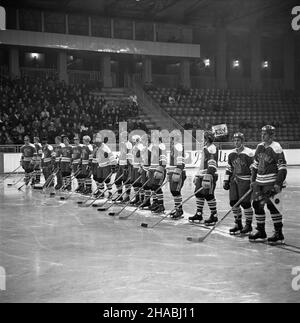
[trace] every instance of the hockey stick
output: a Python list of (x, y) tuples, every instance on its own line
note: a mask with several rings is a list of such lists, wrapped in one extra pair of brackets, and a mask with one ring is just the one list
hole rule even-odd
[[(58, 172), (58, 169), (54, 169), (54, 171), (50, 174), (48, 178), (44, 184), (42, 188), (42, 193), (45, 193), (45, 190), (48, 189), (54, 180), (55, 177)], [(56, 194), (52, 192), (50, 195), (52, 196)]]
[[(121, 214), (130, 204), (132, 200), (133, 199), (139, 195), (137, 194), (141, 194), (140, 193), (149, 182), (152, 179), (148, 179), (138, 191), (133, 197), (134, 198), (130, 199), (128, 203), (117, 213), (112, 212), (108, 215), (114, 216), (117, 215), (117, 216)], [(138, 177), (141, 178), (141, 177), (142, 176)], [(125, 218), (126, 217), (122, 218), (125, 219)]]
[[(72, 185), (72, 183), (73, 181), (80, 172), (80, 170), (78, 170), (71, 176), (70, 181), (70, 183), (66, 183), (60, 188), (58, 192), (61, 193), (63, 193), (63, 191), (68, 185)], [(66, 200), (70, 198), (75, 192), (75, 191), (71, 192), (70, 192), (67, 197), (62, 196), (61, 195), (60, 200)]]
[[(107, 208), (102, 207), (107, 203), (105, 203), (100, 209), (99, 207), (98, 211), (106, 211), (110, 209), (112, 207), (117, 204), (117, 201), (113, 203)], [(140, 175), (136, 181), (133, 182), (135, 183), (130, 184), (130, 189), (131, 189), (133, 185), (137, 183), (137, 181), (139, 181), (141, 177)], [(120, 198), (122, 198), (127, 192), (126, 187), (125, 190), (119, 197)], [(122, 185), (124, 186), (131, 180), (129, 179)], [(110, 214), (108, 214), (113, 216), (116, 214), (113, 212)]]
[(2, 179), (2, 181), (4, 181), (8, 178), (16, 173), (19, 168), (21, 168), (21, 165), (18, 166), (18, 167), (9, 174)]
[[(103, 207), (107, 204), (108, 204), (109, 200), (108, 200), (96, 211), (105, 211), (108, 209)], [(112, 186), (116, 184), (116, 182), (118, 182), (123, 177), (124, 173), (119, 177), (119, 178), (112, 183)], [(131, 179), (127, 179), (127, 180), (122, 186), (122, 187), (126, 185), (130, 180)], [(115, 196), (118, 193), (117, 189), (112, 195), (111, 197)], [(124, 195), (126, 193), (125, 191)], [(123, 195), (124, 194), (120, 195), (123, 196)]]
[(18, 184), (22, 179), (24, 177), (21, 176), (16, 182), (10, 185), (8, 183), (8, 186), (14, 186)]
[[(35, 174), (34, 173), (36, 172), (32, 171), (34, 172), (29, 173), (29, 179), (27, 184), (26, 181), (23, 185), (18, 188), (18, 191), (22, 191), (20, 190), (26, 185), (27, 186), (28, 185), (30, 181), (33, 177)], [(25, 181), (25, 178), (24, 179)]]
[(202, 237), (198, 238), (188, 237), (187, 240), (193, 242), (204, 242), (206, 238), (210, 236), (210, 235), (225, 219), (232, 211), (233, 209), (237, 208), (244, 199), (252, 192), (252, 188), (250, 188), (239, 200), (225, 215), (221, 218), (221, 220), (210, 229), (209, 232)]
[[(94, 198), (93, 198), (91, 202), (88, 204), (83, 204), (79, 203), (79, 206), (82, 207), (91, 207), (89, 206), (94, 205), (92, 204), (100, 198), (96, 197)], [(122, 174), (116, 181), (111, 184), (112, 185), (113, 185), (124, 175)], [(110, 188), (106, 188), (103, 192), (104, 195), (109, 189)], [(109, 177), (110, 176), (112, 176), (112, 173), (110, 173), (110, 175), (103, 181), (105, 182)], [(92, 198), (90, 196), (87, 201), (88, 201)], [(104, 203), (104, 204), (108, 202), (108, 200)]]
[(141, 226), (145, 228), (151, 228), (152, 229), (162, 222), (165, 219), (173, 213), (173, 212), (178, 210), (178, 208), (182, 206), (197, 194), (203, 190), (203, 187), (200, 188), (190, 196), (183, 201), (183, 202), (173, 209), (168, 213), (152, 226), (150, 227), (149, 227), (147, 223), (142, 223)]
[[(167, 181), (159, 187), (156, 191), (151, 193), (151, 195), (147, 198), (145, 202), (148, 203), (146, 202), (150, 201), (151, 197), (155, 194), (161, 189), (169, 182)], [(137, 206), (134, 211), (132, 211), (129, 215), (122, 217), (121, 217), (118, 219), (125, 220), (127, 219), (137, 212), (140, 207), (138, 206)]]
[[(98, 188), (98, 186), (94, 192), (92, 192), (91, 196), (89, 196), (86, 200), (82, 201), (78, 201), (77, 204), (80, 205), (85, 204), (92, 198), (95, 193), (99, 190)], [(104, 183), (111, 177), (113, 173), (111, 171), (108, 176), (104, 179)], [(103, 195), (108, 189), (108, 188), (102, 193)], [(96, 201), (98, 198), (99, 197), (96, 197)]]

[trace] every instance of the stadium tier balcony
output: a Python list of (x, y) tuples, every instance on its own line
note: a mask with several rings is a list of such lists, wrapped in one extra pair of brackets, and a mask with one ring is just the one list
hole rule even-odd
[(260, 141), (260, 130), (263, 125), (268, 124), (273, 124), (277, 129), (277, 140), (282, 141), (300, 141), (300, 135), (299, 124), (300, 118), (299, 109), (300, 97), (290, 92), (279, 91), (273, 92), (269, 91), (235, 90), (205, 89), (192, 89), (184, 90), (173, 88), (159, 88), (161, 89), (149, 90), (148, 93), (164, 110), (185, 128), (207, 129), (214, 125), (226, 123), (229, 130), (229, 140), (235, 131), (243, 131), (248, 141)]

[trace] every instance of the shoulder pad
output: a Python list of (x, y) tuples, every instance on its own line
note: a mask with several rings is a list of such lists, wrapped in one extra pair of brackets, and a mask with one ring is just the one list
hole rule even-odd
[(167, 149), (166, 148), (165, 144), (161, 143), (159, 145), (159, 149), (163, 150)]
[(278, 142), (273, 142), (270, 146), (273, 150), (275, 153), (279, 154), (283, 152), (283, 150), (281, 146)]
[(208, 152), (211, 154), (216, 154), (217, 150), (216, 146), (213, 144), (208, 147), (207, 148)]
[(126, 144), (125, 144), (127, 149), (132, 149), (133, 147), (131, 143), (130, 142), (126, 142)]
[(144, 148), (143, 144), (139, 143), (137, 146), (138, 150), (142, 151)]
[(251, 149), (247, 147), (246, 146), (243, 152), (245, 154), (250, 157), (254, 157), (254, 153), (256, 153)]
[(29, 145), (30, 147), (35, 148), (35, 145), (30, 143)]
[(65, 144), (61, 143), (60, 146), (62, 148), (66, 147), (65, 146)]
[(88, 147), (90, 151), (93, 151), (93, 147), (90, 143), (88, 146)]
[(53, 146), (49, 145), (48, 144), (48, 149), (51, 151), (53, 151)]
[(174, 148), (175, 146), (175, 148), (178, 152), (182, 152), (183, 150), (183, 145), (180, 143), (176, 143), (178, 144), (175, 144)]
[(104, 152), (110, 153), (111, 151), (109, 147), (105, 144), (104, 143), (102, 148)]

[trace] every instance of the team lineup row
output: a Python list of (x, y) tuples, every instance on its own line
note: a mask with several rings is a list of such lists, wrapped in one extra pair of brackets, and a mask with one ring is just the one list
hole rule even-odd
[[(162, 142), (161, 138), (157, 137), (150, 144), (147, 139), (137, 135), (128, 140), (128, 134), (124, 131), (120, 137), (120, 153), (117, 161), (101, 134), (94, 136), (92, 145), (90, 136), (84, 136), (81, 145), (79, 137), (75, 137), (73, 146), (68, 137), (57, 137), (54, 148), (44, 140), (40, 143), (39, 138), (35, 137), (32, 145), (28, 136), (24, 138), (25, 143), (21, 150), (22, 156), (20, 161), (25, 173), (25, 184), (39, 185), (41, 174), (45, 177), (45, 186), (54, 187), (54, 175), (57, 179), (56, 190), (72, 191), (72, 178), (76, 178), (78, 183), (76, 192), (97, 198), (105, 198), (105, 192), (109, 192), (107, 198), (115, 203), (128, 203), (142, 209), (149, 209), (155, 214), (161, 214), (165, 212), (163, 190), (167, 176), (169, 187), (174, 200), (175, 208), (170, 214), (172, 219), (177, 220), (183, 217), (183, 201), (181, 193), (186, 177), (184, 158), (184, 149), (180, 132), (171, 138), (169, 163), (167, 163), (166, 147)], [(235, 219), (235, 225), (230, 231), (230, 235), (247, 234), (251, 242), (267, 241), (273, 244), (285, 242), (282, 231), (283, 223), (282, 215), (273, 202), (271, 198), (281, 192), (287, 175), (287, 166), (283, 150), (279, 143), (274, 140), (275, 130), (273, 126), (268, 125), (262, 128), (262, 142), (257, 147), (255, 152), (244, 145), (245, 139), (243, 133), (236, 133), (233, 139), (235, 147), (228, 156), (228, 162), (222, 188), (229, 191), (229, 199)], [(191, 223), (202, 223), (206, 226), (214, 226), (218, 221), (217, 203), (215, 196), (215, 190), (218, 177), (218, 149), (214, 143), (215, 137), (214, 133), (207, 130), (204, 134), (204, 145), (201, 166), (194, 179), (196, 203), (197, 207), (196, 214), (188, 219)], [(264, 209), (266, 205), (269, 210), (274, 224), (275, 234), (267, 239), (265, 228), (266, 213)], [(211, 212), (210, 217), (204, 221), (202, 212), (206, 201)], [(257, 226), (254, 234), (252, 226), (254, 212)], [(92, 193), (92, 177), (97, 185), (97, 190)], [(245, 225), (242, 224), (242, 209), (245, 216)], [(113, 185), (116, 185), (116, 193), (112, 195)], [(115, 182), (111, 183), (112, 174), (115, 174)], [(134, 197), (130, 198), (132, 187), (134, 191)], [(236, 203), (242, 198), (241, 204)]]

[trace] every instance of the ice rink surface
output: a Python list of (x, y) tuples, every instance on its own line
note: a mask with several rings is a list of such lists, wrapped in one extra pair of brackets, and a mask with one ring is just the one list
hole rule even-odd
[[(300, 267), (300, 168), (289, 167), (287, 181), (288, 185), (283, 194), (284, 233), (289, 247), (274, 247), (263, 244), (250, 244), (247, 237), (231, 237), (227, 232), (233, 224), (233, 215), (229, 216), (204, 243), (193, 243), (186, 240), (187, 236), (200, 237), (207, 233), (207, 229), (191, 226), (185, 218), (175, 222), (169, 219), (165, 220), (153, 229), (140, 227), (142, 222), (153, 224), (160, 219), (147, 211), (139, 211), (127, 220), (120, 220), (94, 208), (79, 208), (76, 202), (84, 198), (79, 196), (73, 196), (70, 200), (61, 201), (58, 196), (52, 197), (47, 194), (27, 188), (20, 192), (16, 189), (20, 184), (10, 187), (6, 186), (15, 182), (19, 175), (0, 182), (0, 265), (5, 271), (6, 291), (0, 291), (0, 302), (160, 302), (296, 302), (300, 302), (300, 291), (293, 290), (296, 281), (292, 271), (294, 267)], [(216, 192), (218, 204), (219, 219), (229, 210), (228, 193), (221, 188), (223, 170), (219, 170), (220, 176)], [(184, 186), (183, 193), (184, 199), (194, 191), (192, 181), (195, 170), (188, 170), (188, 178)], [(184, 208), (186, 218), (195, 214), (195, 200), (193, 197)], [(173, 201), (167, 187), (164, 192), (166, 209), (170, 211), (173, 207)], [(274, 232), (270, 216), (267, 211), (267, 232), (269, 236)], [(133, 208), (124, 211), (124, 215), (128, 214)], [(207, 207), (205, 214), (207, 218), (209, 214)]]

